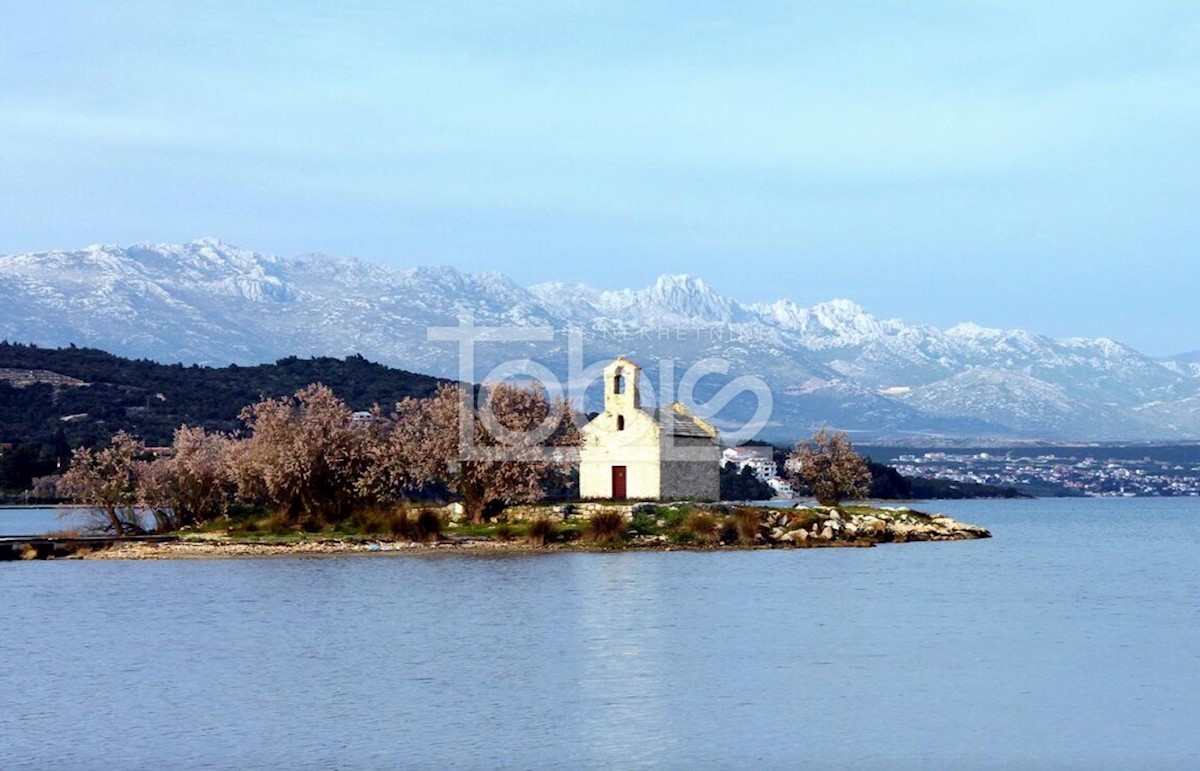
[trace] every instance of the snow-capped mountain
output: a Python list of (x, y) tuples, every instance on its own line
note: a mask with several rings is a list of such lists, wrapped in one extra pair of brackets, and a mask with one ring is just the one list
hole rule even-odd
[[(82, 249), (0, 257), (0, 338), (43, 345), (88, 344), (124, 355), (187, 363), (249, 364), (291, 355), (362, 355), (378, 361), (441, 376), (462, 376), (457, 346), (429, 337), (429, 328), (454, 326), (468, 314), (477, 326), (554, 329), (554, 339), (479, 343), (470, 377), (481, 380), (501, 361), (529, 356), (561, 376), (569, 375), (567, 329), (584, 332), (584, 366), (624, 353), (640, 361), (659, 398), (675, 397), (675, 387), (697, 361), (716, 359), (729, 363), (727, 373), (700, 378), (692, 398), (702, 403), (738, 375), (759, 375), (769, 386), (774, 405), (766, 437), (795, 437), (825, 423), (875, 438), (912, 439), (917, 435), (1065, 439), (1200, 439), (1200, 365), (1193, 356), (1157, 361), (1110, 339), (1051, 339), (1028, 331), (987, 329), (967, 322), (945, 330), (879, 318), (844, 298), (804, 308), (787, 298), (769, 304), (744, 304), (720, 295), (699, 278), (667, 274), (645, 289), (602, 290), (579, 284), (546, 283), (524, 288), (498, 273), (467, 274), (445, 267), (400, 270), (352, 259), (312, 255), (283, 259), (203, 238), (183, 245), (92, 246)], [(716, 416), (731, 424), (754, 410), (754, 397), (743, 393)], [(662, 360), (673, 360), (673, 372), (659, 372)]]

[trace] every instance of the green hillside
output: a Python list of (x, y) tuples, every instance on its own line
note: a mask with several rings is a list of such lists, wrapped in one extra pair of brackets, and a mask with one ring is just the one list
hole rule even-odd
[(210, 430), (231, 431), (241, 427), (236, 415), (245, 406), (265, 397), (288, 395), (314, 382), (325, 383), (354, 410), (365, 410), (377, 403), (388, 408), (403, 397), (430, 395), (440, 381), (435, 378), (375, 364), (357, 355), (340, 360), (327, 357), (305, 359), (290, 357), (271, 364), (243, 367), (233, 365), (220, 368), (162, 364), (147, 360), (130, 360), (95, 349), (75, 348), (52, 349), (0, 342), (0, 443), (79, 446), (103, 442), (119, 429), (134, 433), (151, 445), (169, 445), (174, 429), (183, 424), (200, 425)]

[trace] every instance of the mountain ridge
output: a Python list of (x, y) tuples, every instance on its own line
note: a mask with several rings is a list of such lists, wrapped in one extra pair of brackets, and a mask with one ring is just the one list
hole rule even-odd
[[(468, 313), (476, 325), (556, 329), (555, 340), (479, 345), (476, 379), (509, 358), (529, 356), (564, 378), (569, 374), (567, 328), (583, 332), (586, 364), (624, 353), (646, 364), (648, 381), (658, 376), (658, 362), (673, 358), (675, 382), (695, 362), (716, 358), (729, 364), (728, 377), (761, 376), (773, 394), (774, 408), (765, 436), (790, 439), (820, 425), (832, 425), (868, 438), (910, 440), (927, 436), (1115, 440), (1200, 438), (1200, 364), (1186, 356), (1156, 360), (1110, 338), (1051, 338), (1028, 330), (987, 328), (968, 321), (944, 329), (878, 317), (845, 297), (803, 307), (788, 297), (767, 303), (742, 303), (719, 293), (700, 278), (684, 273), (662, 275), (649, 287), (610, 290), (556, 281), (522, 287), (500, 272), (466, 273), (447, 266), (400, 269), (350, 258), (310, 254), (287, 258), (245, 249), (208, 237), (183, 244), (92, 245), (83, 249), (0, 256), (0, 338), (46, 345), (88, 344), (123, 355), (210, 365), (261, 363), (289, 356), (364, 356), (380, 362), (443, 377), (459, 376), (455, 346), (427, 339), (429, 327), (453, 326)], [(751, 410), (748, 397), (713, 416), (733, 426)], [(700, 379), (693, 401), (709, 400), (717, 390), (710, 377)]]

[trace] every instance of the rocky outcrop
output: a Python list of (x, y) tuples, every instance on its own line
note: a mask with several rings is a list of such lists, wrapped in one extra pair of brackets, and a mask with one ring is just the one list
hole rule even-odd
[(763, 543), (796, 546), (872, 545), (879, 543), (918, 541), (947, 541), (989, 538), (992, 534), (985, 528), (957, 521), (940, 514), (932, 515), (906, 508), (830, 507), (799, 507), (764, 515), (760, 538)]
[[(940, 514), (929, 514), (906, 508), (881, 508), (861, 506), (836, 507), (800, 506), (791, 509), (756, 507), (731, 507), (721, 504), (675, 504), (668, 506), (687, 506), (706, 509), (719, 516), (740, 514), (759, 517), (758, 534), (752, 545), (743, 541), (737, 545), (765, 547), (802, 547), (871, 546), (881, 543), (900, 543), (914, 541), (950, 541), (989, 538), (992, 534), (983, 527), (960, 522)], [(634, 540), (634, 545), (653, 545), (658, 542), (649, 537)]]

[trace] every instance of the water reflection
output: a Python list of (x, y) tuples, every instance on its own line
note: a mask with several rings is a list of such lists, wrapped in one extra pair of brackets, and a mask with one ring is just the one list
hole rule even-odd
[(579, 687), (583, 703), (579, 717), (582, 759), (597, 765), (650, 763), (659, 757), (672, 755), (675, 740), (667, 720), (669, 708), (665, 692), (665, 679), (671, 657), (681, 655), (672, 638), (671, 599), (658, 579), (658, 571), (645, 569), (637, 555), (616, 553), (572, 560), (580, 600), (579, 635), (584, 651)]

